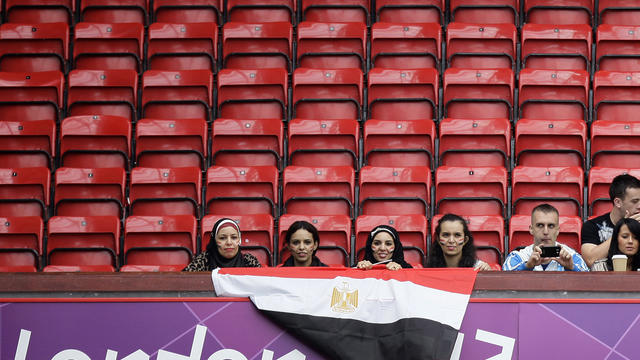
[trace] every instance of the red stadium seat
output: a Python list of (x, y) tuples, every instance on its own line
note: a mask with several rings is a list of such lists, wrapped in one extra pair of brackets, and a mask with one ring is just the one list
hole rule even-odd
[(520, 0), (515, 0), (450, 0), (450, 22), (470, 23), (481, 24), (512, 24), (519, 25), (519, 20)]
[(179, 272), (184, 269), (185, 265), (180, 264), (170, 265), (172, 264), (154, 265), (139, 265), (134, 264), (130, 265), (124, 265), (118, 270), (121, 272)]
[(214, 225), (220, 218), (229, 217), (236, 221), (239, 225), (242, 237), (240, 247), (242, 252), (248, 252), (257, 257), (262, 266), (271, 266), (273, 263), (274, 235), (274, 220), (272, 216), (268, 214), (246, 214), (242, 215), (206, 215), (202, 220), (200, 233), (201, 237), (201, 251), (204, 251), (210, 240), (212, 230)]
[(219, 25), (222, 24), (222, 1), (218, 0), (153, 0), (154, 22), (167, 23), (208, 23), (212, 22)]
[(45, 266), (42, 270), (44, 272), (115, 272), (115, 268), (111, 265), (96, 265), (90, 264), (92, 265), (49, 265)]
[(364, 23), (351, 23), (301, 22), (297, 28), (297, 68), (311, 68), (332, 69), (339, 68), (343, 69), (358, 68), (365, 71), (367, 62), (367, 28)]
[[(505, 224), (502, 216), (490, 215), (464, 215), (463, 217), (467, 223), (467, 225), (473, 236), (473, 241), (476, 248), (476, 255), (479, 259), (484, 261), (494, 268), (501, 268), (505, 247)], [(432, 238), (434, 243), (438, 241), (438, 235), (435, 233), (436, 225), (443, 215), (434, 215), (432, 222)]]
[(445, 118), (440, 123), (440, 129), (439, 164), (449, 166), (502, 166), (507, 167), (510, 159), (511, 127), (510, 122), (506, 119), (457, 119)]
[(44, 167), (37, 167), (33, 168), (0, 168), (0, 216), (8, 217), (11, 216), (35, 216), (40, 217), (46, 220), (49, 214), (51, 175), (49, 168)]
[(259, 23), (251, 22), (247, 23), (229, 22), (223, 26), (223, 68), (249, 69), (270, 68), (282, 68), (288, 71), (292, 70), (293, 46), (293, 26), (287, 22)]
[(600, 120), (592, 123), (591, 132), (591, 165), (601, 167), (630, 168), (640, 168), (640, 123), (632, 121), (604, 121)]
[(556, 166), (577, 166), (585, 168), (587, 129), (586, 123), (580, 119), (553, 119), (546, 120), (539, 119), (519, 119), (515, 127), (515, 164), (526, 166), (545, 166), (549, 164)]
[(147, 57), (148, 70), (208, 70), (212, 72), (217, 72), (218, 44), (218, 29), (215, 23), (182, 23), (178, 24), (154, 23), (149, 26), (148, 33), (149, 38), (148, 42)]
[(277, 69), (224, 69), (219, 72), (217, 81), (218, 117), (232, 119), (276, 119), (283, 120), (287, 119), (288, 107), (288, 75), (285, 69), (275, 68)]
[(80, 0), (80, 19), (85, 22), (106, 23), (138, 23), (145, 26), (149, 24), (148, 13), (148, 0)]
[[(529, 246), (533, 243), (533, 239), (530, 233), (531, 217), (530, 213), (520, 215), (512, 215), (509, 222), (509, 251), (513, 251), (517, 248)], [(582, 221), (581, 217), (573, 216), (566, 216), (560, 215), (559, 222), (560, 232), (558, 236), (557, 241), (574, 249), (575, 251), (580, 252), (581, 248), (580, 244)]]
[(124, 215), (125, 199), (126, 175), (124, 168), (70, 168), (60, 167), (55, 171), (54, 204), (54, 215), (67, 216), (115, 216), (121, 219)]
[(457, 167), (441, 166), (436, 169), (435, 176), (435, 214), (453, 213), (461, 215), (489, 215), (506, 216), (507, 192), (507, 170), (503, 167)]
[(640, 24), (640, 4), (633, 0), (598, 0), (598, 21), (600, 25), (604, 24), (615, 25), (636, 25)]
[(438, 73), (436, 69), (390, 69), (374, 68), (368, 72), (368, 115), (370, 119), (389, 120), (402, 120), (437, 119), (438, 111)]
[(62, 73), (58, 71), (48, 71), (44, 72), (32, 72), (28, 73), (14, 72), (0, 72), (0, 117), (0, 121), (5, 120), (15, 121), (16, 119), (24, 121), (41, 120), (54, 120), (57, 124), (61, 118), (61, 112), (64, 102), (64, 77)]
[(597, 28), (596, 37), (596, 65), (595, 70), (616, 71), (640, 71), (640, 44), (638, 41), (638, 34), (640, 34), (640, 26), (624, 26), (616, 25), (602, 24)]
[(598, 166), (590, 168), (588, 176), (588, 217), (595, 217), (610, 212), (612, 208), (612, 200), (610, 199), (609, 190), (613, 178), (623, 173), (632, 175), (636, 177), (640, 177), (640, 170), (628, 168), (619, 168), (597, 167)]
[(285, 22), (296, 24), (297, 1), (293, 0), (227, 0), (227, 11), (228, 21), (235, 22), (240, 22), (251, 23), (258, 19), (262, 22)]
[(360, 171), (359, 184), (360, 188), (359, 205), (360, 215), (393, 215), (416, 214), (425, 215), (429, 213), (431, 178), (430, 168), (424, 167), (379, 167), (365, 166)]
[(96, 23), (82, 22), (75, 25), (74, 37), (73, 56), (74, 68), (78, 69), (101, 70), (110, 70), (123, 69), (134, 70), (140, 73), (142, 69), (142, 62), (144, 51), (144, 28), (142, 24), (134, 23)]
[(531, 69), (521, 69), (519, 85), (519, 98), (520, 118), (539, 119), (582, 119), (586, 122), (589, 118), (589, 73), (582, 70), (553, 70)]
[(437, 136), (434, 122), (428, 119), (418, 120), (382, 120), (372, 119), (365, 122), (364, 127), (364, 165), (389, 167), (394, 166), (425, 166), (433, 169), (434, 143)]
[(355, 198), (355, 172), (353, 168), (345, 166), (327, 167), (314, 167), (288, 166), (283, 170), (282, 189), (283, 214), (291, 214), (315, 216), (320, 215), (342, 215), (353, 216), (353, 206)]
[(594, 0), (524, 0), (524, 22), (538, 24), (584, 24), (591, 25), (592, 23), (594, 4)]
[(22, 24), (49, 23), (66, 23), (69, 25), (73, 25), (75, 21), (76, 1), (72, 0), (5, 0), (4, 3), (6, 7), (6, 22)]
[(357, 69), (315, 69), (297, 68), (292, 77), (293, 94), (292, 98), (293, 106), (293, 118), (316, 119), (361, 119), (361, 109), (363, 102), (363, 73)]
[(117, 167), (129, 170), (131, 150), (131, 124), (126, 118), (115, 116), (95, 116), (80, 116), (68, 117), (61, 122), (60, 129), (60, 166), (82, 168), (112, 168)]
[(327, 23), (332, 22), (359, 22), (365, 24), (369, 24), (369, 1), (365, 0), (301, 0), (301, 20), (306, 21), (323, 22)]
[(142, 117), (160, 119), (204, 119), (208, 121), (212, 119), (211, 111), (213, 104), (213, 73), (208, 70), (189, 70), (171, 71), (149, 70), (142, 75)]
[(176, 265), (187, 266), (196, 250), (197, 230), (197, 219), (191, 215), (175, 215), (173, 216), (130, 216), (125, 220), (124, 235), (124, 263), (128, 265)]
[(447, 57), (447, 67), (458, 68), (488, 69), (503, 68), (515, 70), (517, 58), (516, 52), (517, 36), (517, 30), (514, 24), (470, 24), (453, 22), (448, 25), (446, 35)]
[(530, 215), (532, 209), (541, 203), (548, 203), (556, 207), (563, 216), (582, 216), (583, 203), (584, 175), (582, 168), (576, 167), (533, 167), (517, 166), (512, 171), (512, 214), (519, 214)]
[(376, 0), (376, 22), (400, 23), (434, 23), (444, 25), (445, 1), (439, 0), (404, 0), (400, 1), (396, 0)]
[(320, 120), (294, 119), (289, 122), (288, 131), (288, 148), (289, 152), (288, 161), (289, 165), (304, 166), (310, 164), (321, 167), (340, 166), (351, 166), (356, 170), (359, 166), (359, 150), (360, 128), (358, 122), (353, 119), (331, 120)]
[(371, 26), (371, 44), (370, 67), (385, 68), (413, 69), (430, 68), (440, 69), (442, 33), (441, 26), (435, 23), (416, 24), (404, 23), (376, 23)]
[(278, 202), (278, 168), (271, 166), (239, 167), (213, 166), (207, 170), (206, 197), (206, 205), (205, 214), (226, 215), (265, 214), (275, 215)]
[(522, 47), (521, 54), (522, 68), (539, 69), (578, 70), (590, 71), (591, 61), (592, 35), (591, 27), (586, 24), (565, 25), (553, 24), (525, 24), (522, 29)]
[(48, 220), (47, 233), (47, 265), (97, 265), (117, 267), (117, 257), (120, 247), (120, 219), (114, 216), (54, 216)]
[(2, 167), (9, 168), (40, 167), (53, 168), (53, 159), (55, 155), (56, 137), (56, 127), (53, 120), (39, 120), (37, 121), (0, 121), (0, 163), (3, 163)]
[(180, 119), (174, 120), (152, 119), (142, 119), (136, 123), (136, 166), (151, 167), (196, 167), (206, 169), (208, 155), (207, 148), (207, 125), (204, 119)]
[(511, 119), (513, 106), (514, 82), (513, 72), (509, 69), (450, 69), (445, 70), (443, 82), (444, 100), (444, 117), (469, 119), (486, 118), (496, 118)]
[(620, 72), (598, 71), (594, 74), (593, 85), (593, 121), (602, 120), (640, 121), (640, 73), (632, 72)]
[(5, 267), (2, 271), (36, 271), (40, 265), (40, 255), (42, 254), (43, 244), (44, 227), (43, 220), (37, 216), (20, 216), (10, 217), (2, 216), (0, 219), (0, 268)]
[(0, 71), (28, 72), (37, 71), (56, 71), (67, 72), (69, 57), (69, 26), (65, 23), (19, 24), (4, 23), (0, 27)]
[(362, 215), (357, 218), (355, 224), (355, 252), (356, 250), (355, 259), (356, 263), (364, 258), (366, 243), (369, 234), (374, 227), (381, 225), (387, 225), (393, 227), (398, 233), (402, 243), (405, 260), (415, 267), (423, 267), (425, 255), (428, 251), (427, 246), (427, 234), (428, 224), (427, 219), (424, 215), (415, 214), (398, 216), (392, 215)]
[(173, 168), (152, 168), (136, 167), (131, 170), (129, 190), (130, 215), (192, 215), (199, 219), (200, 215), (202, 192), (201, 188), (202, 180), (202, 173), (200, 169), (195, 167)]
[(68, 91), (67, 116), (90, 115), (105, 115), (120, 116), (125, 118), (132, 123), (137, 120), (138, 86), (138, 74), (133, 70), (72, 70), (68, 77)]
[(282, 121), (270, 119), (240, 120), (235, 119), (216, 119), (212, 124), (212, 165), (227, 166), (274, 166), (280, 169), (283, 156), (283, 147), (284, 131)]

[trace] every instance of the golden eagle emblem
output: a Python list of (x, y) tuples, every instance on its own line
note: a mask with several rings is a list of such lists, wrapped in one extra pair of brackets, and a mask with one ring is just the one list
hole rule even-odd
[(331, 300), (331, 310), (335, 312), (344, 313), (350, 313), (355, 311), (358, 306), (358, 290), (353, 290), (349, 289), (347, 282), (343, 282), (343, 284), (340, 288), (334, 287)]

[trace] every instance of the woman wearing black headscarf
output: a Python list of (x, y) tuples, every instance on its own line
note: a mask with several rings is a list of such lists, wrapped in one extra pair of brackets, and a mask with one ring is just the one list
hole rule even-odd
[(195, 257), (192, 261), (183, 271), (210, 271), (216, 268), (237, 267), (259, 267), (261, 266), (256, 257), (248, 253), (242, 254), (240, 250), (241, 236), (239, 226), (234, 220), (227, 218), (222, 218), (215, 223), (212, 229), (210, 240), (205, 251)]
[(398, 232), (393, 227), (385, 225), (380, 225), (371, 230), (368, 236), (365, 249), (365, 254), (364, 259), (357, 264), (357, 268), (362, 269), (371, 269), (373, 265), (380, 263), (386, 263), (386, 268), (390, 270), (398, 270), (402, 268), (412, 268), (412, 266), (404, 260), (403, 246), (400, 241)]

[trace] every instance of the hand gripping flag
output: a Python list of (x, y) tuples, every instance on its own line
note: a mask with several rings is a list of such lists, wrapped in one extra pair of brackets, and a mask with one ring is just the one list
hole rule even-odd
[(215, 291), (218, 296), (237, 297), (249, 297), (256, 307), (304, 342), (324, 353), (329, 359), (394, 359), (449, 360), (466, 310), (477, 272), (472, 269), (412, 269), (395, 271), (324, 268), (228, 268), (213, 270), (212, 277)]

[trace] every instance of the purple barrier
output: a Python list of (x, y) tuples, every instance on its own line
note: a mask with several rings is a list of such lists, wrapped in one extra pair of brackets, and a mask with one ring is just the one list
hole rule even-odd
[[(141, 301), (130, 302), (17, 302), (0, 304), (0, 358), (18, 360), (197, 360), (250, 359), (266, 360), (323, 359), (320, 355), (263, 317), (248, 301)], [(474, 302), (469, 304), (452, 359), (518, 359), (522, 360), (546, 358), (563, 359), (637, 359), (640, 352), (640, 303), (484, 303)]]

